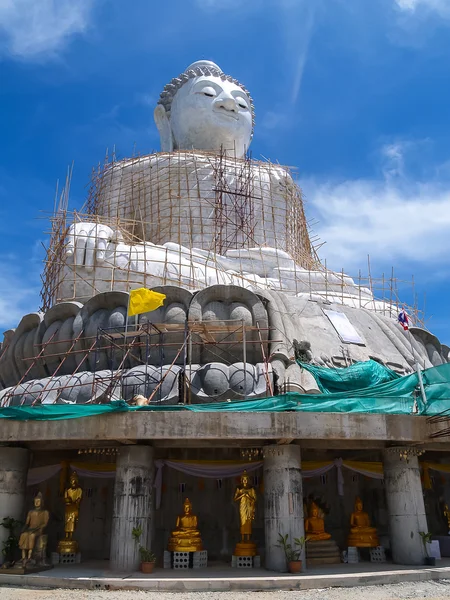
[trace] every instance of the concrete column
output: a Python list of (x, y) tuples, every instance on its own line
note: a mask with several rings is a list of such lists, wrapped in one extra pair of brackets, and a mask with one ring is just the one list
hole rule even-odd
[(300, 447), (295, 445), (273, 445), (264, 447), (264, 511), (265, 533), (265, 563), (267, 569), (282, 572), (288, 571), (283, 550), (277, 547), (279, 532), (283, 535), (289, 534), (289, 539), (292, 544), (294, 538), (304, 536), (302, 479), (300, 461)]
[[(12, 517), (18, 520), (23, 520), (25, 509), (26, 484), (29, 459), (28, 450), (22, 448), (0, 447), (0, 522), (6, 517)], [(3, 542), (7, 539), (7, 531), (4, 527), (0, 527), (0, 550), (3, 546)], [(4, 561), (0, 552), (0, 563)]]
[[(387, 448), (384, 453), (384, 473), (386, 496), (389, 515), (391, 544), (393, 560), (396, 564), (415, 565), (423, 564), (425, 553), (422, 540), (419, 534), (420, 531), (428, 532), (419, 467), (418, 458), (414, 453), (414, 449), (406, 447)], [(407, 460), (400, 457), (400, 453), (408, 452)]]
[(154, 507), (153, 502), (153, 478), (154, 474), (153, 447), (132, 445), (120, 448), (117, 460), (111, 537), (110, 568), (116, 571), (133, 571), (139, 568), (140, 559), (137, 545), (132, 537), (132, 528), (141, 527), (143, 531), (140, 541), (141, 545), (151, 549)]

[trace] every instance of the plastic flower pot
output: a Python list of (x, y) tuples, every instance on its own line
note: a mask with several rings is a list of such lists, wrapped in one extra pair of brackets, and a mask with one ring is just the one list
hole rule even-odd
[(302, 561), (300, 560), (296, 560), (298, 561), (290, 561), (288, 565), (290, 573), (294, 574), (299, 573), (302, 571)]
[(141, 565), (141, 572), (146, 573), (144, 574), (149, 574), (153, 573), (153, 571), (155, 563), (153, 562), (142, 562)]

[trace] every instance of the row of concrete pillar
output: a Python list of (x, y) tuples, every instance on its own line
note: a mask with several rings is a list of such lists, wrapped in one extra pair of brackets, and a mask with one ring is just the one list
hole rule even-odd
[[(111, 539), (110, 568), (117, 571), (135, 570), (139, 563), (138, 548), (132, 537), (132, 527), (140, 527), (142, 531), (141, 544), (151, 548), (154, 525), (153, 497), (154, 459), (152, 447), (134, 445), (121, 448), (117, 459)], [(300, 447), (296, 445), (272, 445), (264, 447), (264, 513), (265, 535), (265, 563), (268, 570), (285, 571), (286, 567), (283, 551), (277, 546), (279, 533), (288, 534), (291, 538), (304, 536), (304, 521)], [(401, 458), (399, 448), (384, 450), (384, 474), (393, 561), (399, 564), (419, 564), (423, 563), (424, 551), (419, 531), (427, 531), (426, 519), (418, 461), (416, 456), (410, 455), (407, 461)], [(26, 480), (29, 460), (28, 450), (21, 448), (0, 447), (0, 522), (5, 516), (23, 520), (25, 509)], [(6, 529), (0, 527), (0, 548), (5, 537)]]

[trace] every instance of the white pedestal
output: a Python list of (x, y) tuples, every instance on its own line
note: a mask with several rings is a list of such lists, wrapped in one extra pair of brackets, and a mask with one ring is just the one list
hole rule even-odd
[(81, 553), (63, 553), (51, 552), (51, 561), (52, 565), (63, 564), (79, 564), (81, 561)]
[(356, 547), (348, 547), (347, 560), (348, 564), (354, 564), (359, 563), (359, 555), (358, 548)]
[(173, 568), (174, 569), (187, 569), (191, 568), (196, 569), (207, 567), (207, 549), (202, 551), (194, 552), (176, 552), (164, 551), (164, 568), (167, 569)]
[(232, 567), (239, 568), (260, 568), (261, 564), (259, 555), (255, 556), (238, 556), (232, 555)]
[(375, 548), (371, 548), (370, 551), (370, 558), (371, 562), (381, 563), (385, 563), (386, 561), (385, 550), (383, 546), (378, 546)]
[(431, 542), (427, 544), (428, 552), (429, 556), (434, 558), (438, 560), (441, 560), (441, 556), (440, 545), (438, 540), (432, 540)]

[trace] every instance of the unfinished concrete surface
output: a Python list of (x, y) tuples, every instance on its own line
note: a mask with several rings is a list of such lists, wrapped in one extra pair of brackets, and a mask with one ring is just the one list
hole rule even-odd
[(287, 438), (298, 440), (323, 440), (360, 441), (370, 447), (371, 442), (380, 441), (402, 443), (429, 443), (443, 449), (450, 444), (448, 438), (442, 438), (431, 441), (428, 436), (427, 417), (403, 415), (330, 413), (300, 413), (284, 412), (246, 413), (242, 412), (216, 413), (193, 413), (188, 411), (164, 412), (145, 412), (114, 414), (86, 418), (51, 421), (19, 421), (0, 418), (0, 442), (8, 443), (17, 442), (27, 443), (38, 441), (64, 441), (68, 443), (83, 440), (176, 440), (180, 442), (186, 440), (211, 440), (223, 442), (225, 446), (235, 440), (265, 440)]
[[(387, 449), (384, 454), (384, 472), (387, 503), (389, 514), (391, 541), (393, 559), (395, 563), (416, 565), (423, 564), (425, 549), (419, 532), (428, 532), (418, 460), (417, 456), (409, 453), (415, 449), (397, 447)], [(402, 452), (406, 453), (406, 458), (402, 457)]]
[(302, 477), (300, 466), (300, 447), (293, 445), (273, 445), (264, 447), (264, 513), (266, 554), (265, 558), (266, 568), (273, 571), (287, 572), (287, 564), (283, 549), (279, 547), (279, 534), (288, 535), (289, 542), (295, 547), (294, 538), (304, 537), (303, 504)]
[[(111, 543), (110, 566), (113, 571), (127, 571), (137, 569), (140, 563), (139, 544), (146, 548), (151, 548), (153, 517), (153, 481), (154, 477), (153, 450), (150, 446), (128, 446), (120, 449), (117, 460), (114, 494), (114, 502), (111, 532)], [(133, 528), (141, 528), (142, 532), (139, 543), (132, 537)]]
[[(21, 448), (16, 448), (0, 447), (0, 524), (4, 518), (11, 517), (17, 520), (22, 520), (25, 509), (26, 483), (27, 476), (29, 456), (28, 450)], [(8, 538), (8, 531), (5, 527), (0, 527), (0, 547), (3, 547), (3, 542)]]
[(343, 564), (312, 570), (302, 575), (273, 575), (262, 569), (234, 569), (225, 565), (219, 565), (200, 571), (171, 571), (169, 577), (163, 569), (156, 569), (153, 575), (145, 575), (139, 572), (129, 572), (114, 575), (109, 571), (107, 563), (97, 563), (66, 567), (59, 567), (41, 574), (20, 576), (12, 575), (0, 575), (0, 586), (7, 585), (52, 589), (114, 590), (146, 590), (156, 592), (180, 592), (184, 594), (191, 592), (203, 592), (293, 590), (320, 590), (322, 594), (324, 588), (395, 584), (400, 583), (450, 579), (450, 560), (439, 561), (441, 566), (433, 568), (424, 568), (402, 567), (387, 564), (383, 565), (367, 563), (352, 565)]

